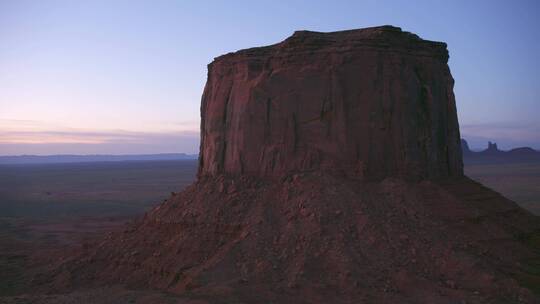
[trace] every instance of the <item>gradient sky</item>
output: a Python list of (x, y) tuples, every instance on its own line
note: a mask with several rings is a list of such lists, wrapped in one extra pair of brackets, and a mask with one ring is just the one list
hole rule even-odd
[(198, 147), (199, 107), (202, 91), (206, 78), (206, 65), (219, 55), (244, 48), (271, 44), (281, 41), (297, 30), (331, 31), (390, 24), (418, 34), (423, 38), (448, 42), (451, 70), (456, 81), (455, 90), (462, 134), (473, 148), (482, 148), (488, 140), (497, 141), (502, 148), (528, 145), (540, 150), (540, 1), (215, 1), (48, 1), (0, 0), (0, 155), (30, 154), (127, 154), (173, 152), (197, 153)]

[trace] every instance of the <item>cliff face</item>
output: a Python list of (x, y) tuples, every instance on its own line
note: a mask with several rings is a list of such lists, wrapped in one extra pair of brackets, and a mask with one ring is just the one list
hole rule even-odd
[(201, 145), (199, 176), (227, 174), (232, 175), (244, 174), (263, 177), (278, 176), (296, 172), (319, 170), (338, 172), (351, 176), (377, 179), (389, 176), (404, 176), (416, 178), (440, 178), (463, 175), (459, 131), (453, 89), (454, 83), (447, 64), (448, 54), (445, 43), (426, 41), (397, 27), (384, 26), (374, 28), (328, 33), (300, 31), (280, 43), (270, 46), (244, 50), (218, 57), (209, 65), (208, 78), (202, 99)]

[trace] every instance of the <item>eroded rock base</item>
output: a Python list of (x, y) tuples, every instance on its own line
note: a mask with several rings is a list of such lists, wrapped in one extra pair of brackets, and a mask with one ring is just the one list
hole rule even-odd
[(201, 180), (181, 193), (174, 196), (123, 231), (110, 235), (99, 242), (81, 248), (53, 266), (53, 290), (68, 291), (81, 286), (99, 286), (120, 283), (132, 288), (153, 288), (212, 302), (269, 303), (459, 303), (464, 300), (468, 303), (534, 303), (538, 298), (533, 294), (540, 278), (530, 267), (539, 257), (539, 220), (500, 195), (466, 178), (415, 183), (389, 178), (377, 183), (368, 183), (326, 175), (305, 173), (278, 180), (220, 177)]

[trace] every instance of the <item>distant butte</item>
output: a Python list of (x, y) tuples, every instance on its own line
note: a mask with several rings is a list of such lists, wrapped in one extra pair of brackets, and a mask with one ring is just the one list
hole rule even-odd
[(51, 264), (50, 269), (34, 281), (54, 291), (70, 291), (81, 288), (120, 284), (130, 287), (159, 289), (201, 303), (538, 303), (538, 272), (540, 229), (539, 219), (497, 193), (463, 176), (461, 145), (446, 44), (424, 40), (397, 27), (383, 26), (365, 29), (326, 33), (299, 31), (279, 44), (244, 50), (218, 57), (208, 66), (208, 78), (202, 99), (200, 163), (197, 181), (121, 231), (78, 249)]
[(466, 140), (462, 139), (461, 142), (463, 158), (465, 163), (470, 164), (485, 164), (508, 163), (517, 163), (540, 162), (540, 151), (537, 151), (529, 147), (520, 147), (505, 151), (499, 150), (499, 149), (496, 143), (488, 142), (487, 149), (478, 152), (470, 150), (470, 149)]

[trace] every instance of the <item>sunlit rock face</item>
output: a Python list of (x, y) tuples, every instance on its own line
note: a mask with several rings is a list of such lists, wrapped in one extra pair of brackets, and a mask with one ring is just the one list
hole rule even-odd
[(201, 148), (199, 176), (227, 174), (232, 175), (244, 174), (263, 177), (279, 176), (297, 172), (319, 170), (372, 179), (396, 176), (419, 178), (442, 178), (463, 175), (459, 132), (453, 88), (454, 82), (447, 64), (448, 54), (445, 43), (422, 40), (418, 36), (391, 26), (327, 33), (298, 31), (284, 41), (274, 45), (243, 50), (218, 57), (209, 65), (208, 78), (202, 99)]

